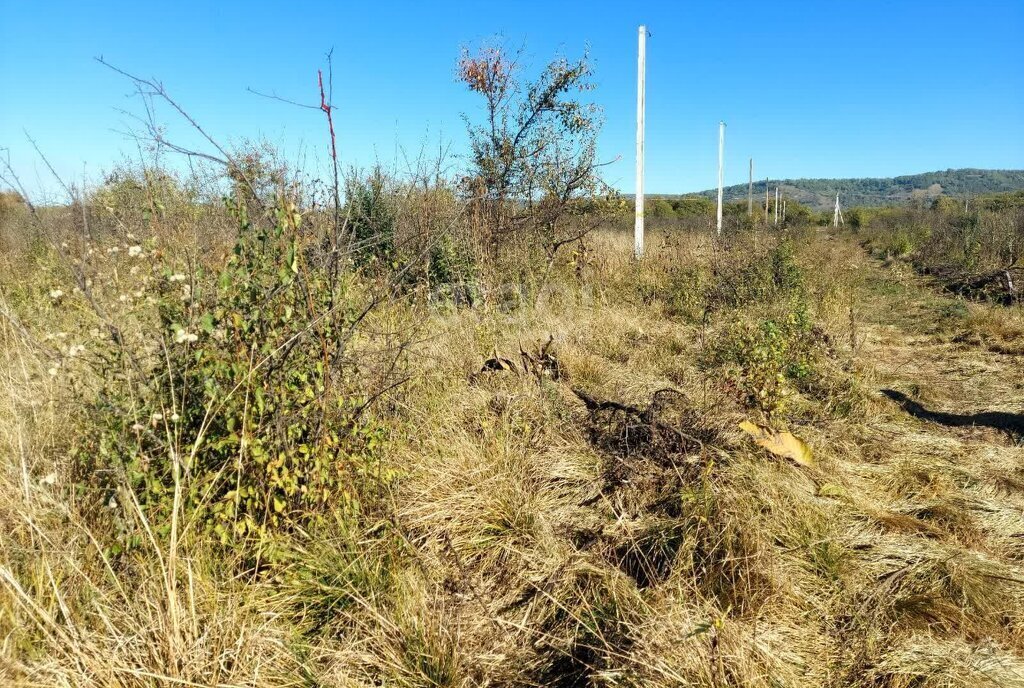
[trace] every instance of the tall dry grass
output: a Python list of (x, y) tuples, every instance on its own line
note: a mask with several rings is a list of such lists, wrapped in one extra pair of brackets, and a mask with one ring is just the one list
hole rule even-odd
[[(53, 303), (71, 275), (52, 250), (25, 240), (2, 277), (0, 540), (0, 675), (8, 685), (425, 686), (710, 686), (733, 685), (973, 686), (1024, 683), (1024, 574), (1020, 570), (1021, 449), (1000, 436), (959, 435), (912, 420), (874, 392), (898, 377), (903, 354), (924, 342), (949, 357), (949, 336), (898, 322), (892, 315), (933, 297), (914, 284), (896, 285), (848, 237), (792, 228), (787, 238), (761, 228), (716, 243), (702, 233), (666, 232), (649, 238), (650, 256), (636, 263), (624, 233), (601, 231), (554, 266), (544, 280), (519, 279), (531, 264), (466, 259), (477, 288), (471, 304), (437, 288), (429, 268), (364, 320), (365, 335), (353, 340), (353, 360), (377, 371), (378, 334), (411, 330), (396, 384), (367, 408), (371, 422), (387, 429), (377, 463), (358, 485), (359, 516), (340, 503), (322, 519), (280, 533), (273, 560), (255, 563), (244, 541), (225, 545), (200, 528), (174, 527), (124, 486), (100, 505), (77, 483), (75, 439), (89, 431), (82, 408), (103, 387), (68, 360), (75, 334), (95, 327), (96, 310)], [(758, 449), (736, 427), (745, 418), (793, 431), (815, 448), (816, 465), (802, 467)], [(162, 256), (195, 274), (218, 265), (222, 252), (203, 250), (195, 219), (182, 219), (160, 235)], [(459, 216), (443, 203), (430, 216), (396, 212), (411, 246)], [(91, 242), (108, 275), (129, 269), (117, 224)], [(938, 360), (921, 371), (922, 396), (948, 394)], [(1021, 372), (994, 358), (1004, 382), (990, 393), (1008, 395)], [(103, 312), (119, 318), (119, 291), (96, 290)], [(355, 274), (371, 288), (388, 270), (371, 264)], [(172, 491), (172, 518), (195, 518)], [(441, 201), (409, 195), (418, 209)], [(583, 398), (619, 404), (596, 411)], [(1020, 335), (1007, 325), (998, 336), (1014, 342)], [(44, 223), (70, 223), (55, 211)], [(188, 490), (187, 472), (173, 490)]]

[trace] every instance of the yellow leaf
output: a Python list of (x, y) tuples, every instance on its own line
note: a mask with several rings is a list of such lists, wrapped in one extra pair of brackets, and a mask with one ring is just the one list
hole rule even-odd
[(849, 495), (846, 489), (839, 485), (831, 483), (825, 483), (819, 487), (818, 496), (838, 499), (847, 499)]
[(757, 444), (777, 456), (788, 458), (803, 466), (813, 466), (814, 462), (812, 450), (804, 441), (788, 432), (777, 432), (769, 428), (747, 421), (743, 421), (738, 426), (751, 436)]

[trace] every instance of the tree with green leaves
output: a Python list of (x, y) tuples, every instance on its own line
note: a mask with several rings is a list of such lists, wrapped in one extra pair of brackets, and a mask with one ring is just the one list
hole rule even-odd
[(486, 47), (472, 53), (466, 50), (458, 64), (459, 79), (485, 100), (481, 119), (467, 117), (473, 172), (470, 182), (471, 206), (493, 256), (511, 240), (535, 240), (543, 249), (550, 265), (560, 247), (581, 239), (596, 225), (573, 211), (580, 199), (593, 198), (606, 189), (598, 174), (599, 166), (596, 157), (596, 139), (600, 126), (600, 109), (582, 97), (592, 89), (592, 66), (586, 54), (574, 62), (561, 57), (550, 62), (535, 80), (524, 79), (519, 53), (510, 56), (502, 47)]

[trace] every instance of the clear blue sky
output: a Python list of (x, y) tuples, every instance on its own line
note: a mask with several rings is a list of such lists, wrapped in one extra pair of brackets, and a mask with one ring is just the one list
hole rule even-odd
[[(128, 82), (92, 60), (99, 55), (131, 72), (159, 78), (212, 134), (228, 141), (265, 137), (295, 160), (324, 160), (325, 140), (321, 115), (253, 96), (247, 86), (309, 103), (317, 101), (315, 75), (327, 50), (334, 48), (336, 123), (340, 153), (345, 164), (393, 163), (400, 148), (414, 152), (443, 140), (462, 152), (466, 140), (461, 115), (479, 104), (453, 77), (460, 48), (499, 35), (525, 48), (537, 67), (558, 50), (572, 57), (589, 45), (597, 67), (595, 100), (604, 107), (606, 121), (600, 142), (602, 157), (622, 159), (608, 169), (608, 181), (627, 191), (633, 186), (637, 24), (648, 24), (647, 190), (656, 194), (708, 189), (716, 183), (717, 121), (727, 121), (726, 183), (746, 182), (748, 156), (754, 156), (756, 177), (888, 176), (955, 167), (1023, 168), (1024, 159), (1024, 1), (758, 2), (401, 2), (40, 2), (0, 0), (0, 139), (29, 188), (55, 188), (24, 137), (27, 129), (63, 175), (93, 177), (136, 148), (120, 131), (131, 121), (120, 110), (139, 111)], [(174, 132), (174, 117), (162, 113)]]

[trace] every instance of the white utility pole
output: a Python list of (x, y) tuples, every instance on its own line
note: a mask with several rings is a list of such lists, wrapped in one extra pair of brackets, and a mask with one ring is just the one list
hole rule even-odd
[(775, 188), (775, 195), (774, 218), (774, 224), (778, 226), (779, 220), (779, 189), (777, 185)]
[(834, 211), (834, 227), (838, 228), (837, 227), (841, 224), (845, 224), (842, 215), (840, 206), (839, 195), (837, 192), (836, 197)]
[(634, 257), (639, 259), (643, 256), (644, 250), (644, 140), (645, 118), (645, 69), (646, 37), (647, 31), (645, 25), (640, 25), (638, 31), (638, 63), (637, 104), (636, 159), (635, 227), (635, 233)]
[(753, 160), (754, 159), (750, 158), (749, 163), (749, 172), (748, 195), (748, 216), (752, 218), (752, 200), (753, 178)]
[(723, 195), (724, 173), (724, 154), (725, 126), (724, 121), (720, 121), (719, 128), (719, 146), (718, 169), (718, 185), (717, 208), (717, 233), (721, 236), (723, 220)]

